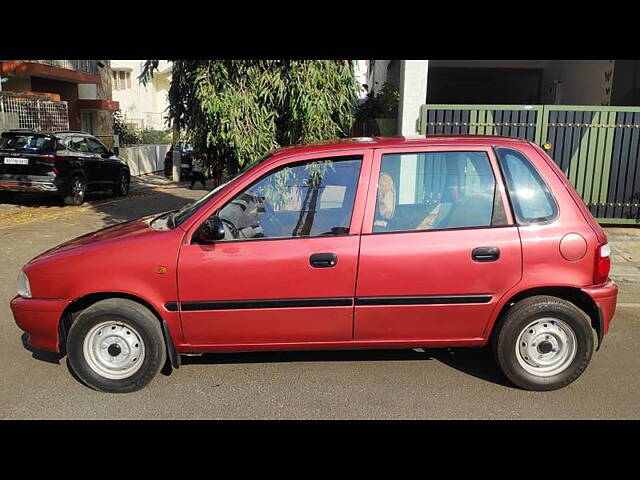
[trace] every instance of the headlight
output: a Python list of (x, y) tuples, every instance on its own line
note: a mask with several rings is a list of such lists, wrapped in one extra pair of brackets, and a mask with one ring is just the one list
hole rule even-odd
[(17, 280), (17, 292), (19, 296), (26, 298), (31, 298), (31, 292), (30, 288), (29, 281), (24, 271), (20, 271)]

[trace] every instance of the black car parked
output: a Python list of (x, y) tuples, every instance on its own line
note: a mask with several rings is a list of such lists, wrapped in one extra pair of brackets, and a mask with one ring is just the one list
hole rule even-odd
[[(185, 142), (179, 142), (177, 146), (181, 155), (181, 176), (187, 178), (191, 173), (193, 157), (192, 154), (193, 152), (191, 146)], [(165, 157), (164, 170), (165, 177), (169, 177), (172, 175), (173, 159), (173, 152), (176, 145), (172, 145)]]
[(127, 164), (118, 157), (93, 136), (79, 131), (47, 132), (20, 129), (3, 132), (0, 137), (0, 201), (10, 199), (17, 192), (50, 192), (61, 196), (66, 205), (79, 205), (83, 203), (87, 190), (97, 190), (112, 189), (116, 195), (127, 195), (129, 190), (130, 172)]

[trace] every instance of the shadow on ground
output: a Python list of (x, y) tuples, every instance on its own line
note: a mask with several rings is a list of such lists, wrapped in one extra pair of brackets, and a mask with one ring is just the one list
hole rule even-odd
[(200, 356), (182, 356), (182, 365), (213, 364), (233, 364), (291, 362), (361, 362), (384, 361), (423, 361), (436, 360), (454, 369), (482, 380), (511, 388), (515, 388), (500, 372), (489, 349), (458, 348), (452, 349), (412, 350), (351, 350), (329, 351), (290, 351), (206, 354)]
[[(181, 365), (251, 364), (268, 363), (319, 362), (369, 362), (392, 361), (428, 361), (435, 360), (463, 373), (488, 382), (510, 388), (516, 388), (499, 372), (489, 349), (459, 348), (450, 349), (416, 350), (350, 350), (328, 351), (292, 351), (225, 353), (212, 353), (199, 356), (181, 356)], [(27, 334), (22, 334), (23, 347), (32, 353), (33, 358), (49, 363), (59, 364), (64, 355), (38, 350), (27, 344)], [(174, 374), (173, 370), (168, 361), (161, 370), (161, 375), (168, 376)], [(67, 360), (68, 370), (77, 378), (70, 367)]]
[(34, 348), (28, 342), (28, 335), (24, 332), (21, 337), (21, 340), (24, 348), (30, 352), (31, 352), (33, 358), (47, 363), (59, 364), (64, 355)]

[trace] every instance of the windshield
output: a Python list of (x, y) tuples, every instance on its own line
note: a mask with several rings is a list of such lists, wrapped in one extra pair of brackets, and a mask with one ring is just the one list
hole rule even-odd
[(191, 203), (185, 205), (173, 215), (171, 222), (173, 228), (180, 225), (189, 218), (206, 203), (217, 194), (220, 190), (252, 168), (272, 156), (270, 152), (256, 161), (250, 163), (237, 175), (225, 183), (220, 185), (197, 200)]

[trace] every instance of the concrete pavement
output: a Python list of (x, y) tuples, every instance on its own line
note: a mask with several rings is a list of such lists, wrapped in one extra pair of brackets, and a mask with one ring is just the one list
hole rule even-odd
[(612, 258), (611, 278), (620, 283), (640, 283), (640, 228), (605, 228), (612, 250)]

